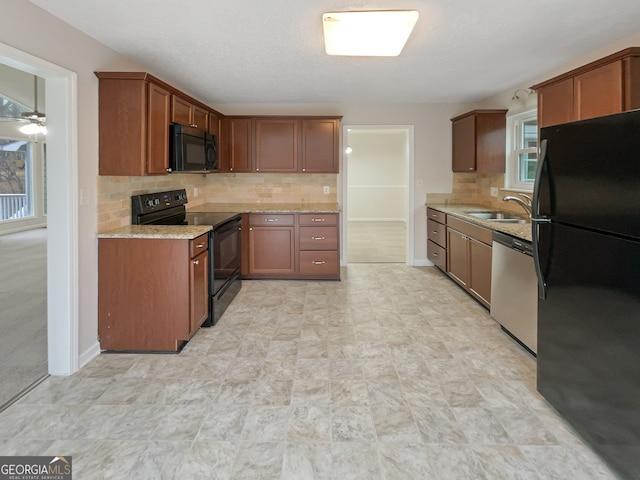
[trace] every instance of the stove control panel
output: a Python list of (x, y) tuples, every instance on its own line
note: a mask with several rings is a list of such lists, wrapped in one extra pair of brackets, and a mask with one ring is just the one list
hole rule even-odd
[(188, 201), (187, 195), (185, 189), (143, 194), (131, 196), (132, 216), (132, 224), (138, 224), (138, 218), (143, 215), (146, 215), (151, 213), (160, 212), (185, 205)]

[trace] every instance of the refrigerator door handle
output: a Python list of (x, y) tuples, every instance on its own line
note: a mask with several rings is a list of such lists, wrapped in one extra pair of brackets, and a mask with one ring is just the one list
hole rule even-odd
[(532, 219), (540, 219), (540, 185), (542, 178), (542, 173), (545, 165), (547, 154), (547, 139), (542, 139), (540, 146), (540, 151), (539, 162), (537, 166), (535, 179), (534, 186), (532, 206)]
[(540, 153), (539, 162), (537, 167), (534, 188), (532, 206), (532, 240), (534, 259), (534, 264), (538, 281), (538, 295), (540, 299), (546, 299), (546, 283), (540, 262), (539, 243), (539, 229), (541, 224), (548, 224), (552, 222), (548, 217), (540, 215), (540, 187), (543, 176), (543, 172), (547, 158), (547, 139), (543, 139), (540, 144)]
[(534, 265), (538, 282), (538, 295), (540, 299), (545, 300), (546, 298), (546, 284), (540, 263), (539, 244), (539, 229), (541, 224), (549, 224), (551, 223), (549, 219), (532, 219), (532, 243), (533, 249)]

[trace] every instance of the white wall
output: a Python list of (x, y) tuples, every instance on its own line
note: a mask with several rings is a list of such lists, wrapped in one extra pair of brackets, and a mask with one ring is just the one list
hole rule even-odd
[[(272, 114), (311, 115), (343, 115), (342, 125), (414, 125), (414, 131), (414, 191), (413, 198), (414, 208), (412, 212), (414, 224), (414, 256), (416, 264), (426, 264), (426, 218), (425, 199), (426, 193), (447, 193), (451, 191), (452, 184), (451, 159), (451, 129), (450, 118), (471, 108), (471, 105), (459, 104), (217, 104), (212, 107), (226, 114), (244, 114), (267, 115)], [(337, 177), (340, 186), (344, 180), (341, 174)], [(338, 201), (343, 201), (339, 196)]]
[(347, 211), (347, 219), (351, 221), (371, 220), (404, 221), (407, 214), (407, 203), (408, 151), (408, 132), (404, 130), (378, 130), (355, 128), (349, 130), (342, 142), (352, 147), (352, 152), (343, 156), (346, 169), (348, 194)]
[[(3, 13), (0, 34), (1, 43), (69, 70), (77, 74), (77, 155), (78, 159), (77, 180), (78, 187), (91, 190), (90, 204), (77, 207), (78, 229), (77, 235), (78, 255), (78, 347), (79, 357), (87, 359), (96, 352), (97, 342), (97, 241), (95, 237), (97, 220), (95, 200), (96, 178), (98, 170), (98, 82), (93, 72), (97, 70), (143, 70), (139, 66), (52, 16), (25, 0), (0, 0), (0, 9)], [(48, 157), (49, 170), (66, 163), (65, 159)], [(35, 36), (28, 32), (39, 32)], [(56, 276), (56, 271), (48, 274)], [(50, 203), (57, 200), (50, 198)]]

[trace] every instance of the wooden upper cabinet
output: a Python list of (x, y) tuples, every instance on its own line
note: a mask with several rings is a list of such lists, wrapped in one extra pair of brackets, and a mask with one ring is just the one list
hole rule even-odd
[(623, 96), (622, 61), (617, 61), (602, 66), (581, 74), (574, 77), (574, 110), (576, 119), (586, 119), (623, 111)]
[(569, 78), (549, 85), (538, 90), (538, 120), (540, 128), (548, 126), (572, 121), (574, 116), (573, 79)]
[(252, 133), (252, 118), (224, 118), (220, 123), (220, 171), (235, 172), (252, 172), (252, 152), (253, 148)]
[(531, 87), (538, 92), (538, 125), (542, 127), (618, 113), (629, 110), (640, 108), (640, 47), (632, 47), (610, 55)]
[(339, 173), (338, 161), (339, 119), (303, 119), (301, 122), (301, 136), (302, 140), (301, 151), (301, 171), (308, 173)]
[(99, 175), (110, 175), (140, 176), (152, 174), (166, 174), (168, 166), (169, 128), (171, 105), (171, 94), (165, 85), (143, 72), (96, 72), (99, 82)]
[(169, 129), (170, 95), (168, 91), (156, 85), (150, 83), (148, 86), (148, 115), (147, 138), (147, 160), (146, 174), (166, 174), (169, 167)]
[(255, 124), (254, 136), (255, 148), (255, 172), (298, 172), (298, 132), (299, 124), (297, 120), (285, 118), (259, 118), (254, 120)]
[(204, 109), (177, 95), (172, 95), (172, 122), (184, 125), (190, 125), (207, 132), (209, 128), (209, 112)]
[(221, 123), (222, 119), (221, 115), (220, 115), (212, 111), (208, 113), (208, 132), (216, 136), (218, 147), (220, 150), (220, 139)]
[(451, 119), (452, 123), (452, 171), (457, 172), (503, 173), (505, 169), (506, 121), (506, 110), (475, 110)]

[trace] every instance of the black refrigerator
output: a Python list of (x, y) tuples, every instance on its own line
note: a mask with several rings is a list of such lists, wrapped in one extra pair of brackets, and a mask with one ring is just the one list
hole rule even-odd
[(537, 390), (623, 478), (640, 479), (640, 110), (542, 128), (540, 138), (540, 155), (534, 191), (533, 231), (534, 255), (539, 284), (538, 321)]

